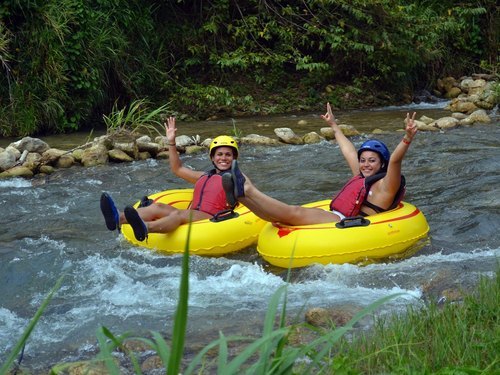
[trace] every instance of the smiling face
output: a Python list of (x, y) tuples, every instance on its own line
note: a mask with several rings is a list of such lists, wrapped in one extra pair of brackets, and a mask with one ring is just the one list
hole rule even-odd
[(373, 175), (379, 172), (382, 167), (382, 163), (380, 155), (378, 153), (371, 151), (363, 151), (360, 156), (359, 161), (359, 168), (364, 177), (368, 177)]
[(216, 168), (221, 171), (225, 171), (231, 169), (231, 164), (234, 158), (234, 151), (232, 147), (221, 146), (216, 148), (214, 152), (212, 157), (212, 161)]

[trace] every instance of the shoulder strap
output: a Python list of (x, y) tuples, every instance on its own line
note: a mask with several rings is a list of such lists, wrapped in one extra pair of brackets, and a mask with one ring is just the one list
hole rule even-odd
[[(401, 174), (401, 180), (400, 185), (393, 201), (388, 209), (384, 209), (374, 204), (367, 201), (368, 193), (363, 204), (364, 205), (372, 209), (378, 213), (390, 210), (396, 208), (403, 199), (406, 191), (406, 182), (405, 177)], [(384, 172), (371, 176), (366, 179), (366, 190), (369, 191), (371, 187), (371, 185), (385, 176), (387, 174)]]

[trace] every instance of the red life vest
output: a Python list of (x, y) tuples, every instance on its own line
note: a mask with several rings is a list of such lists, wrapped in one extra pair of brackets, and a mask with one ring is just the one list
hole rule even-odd
[(193, 199), (190, 206), (191, 209), (205, 212), (211, 215), (214, 215), (221, 211), (229, 209), (226, 200), (226, 195), (223, 188), (221, 175), (217, 174), (213, 170), (206, 173), (199, 178), (195, 184), (194, 188)]
[(337, 194), (332, 200), (330, 204), (330, 210), (334, 210), (339, 212), (348, 217), (359, 215), (363, 205), (366, 205), (378, 212), (386, 211), (395, 208), (400, 203), (404, 196), (405, 192), (405, 179), (402, 175), (399, 189), (392, 204), (387, 210), (370, 203), (366, 200), (371, 187), (375, 182), (385, 177), (386, 172), (381, 172), (367, 178), (360, 174), (350, 179)]

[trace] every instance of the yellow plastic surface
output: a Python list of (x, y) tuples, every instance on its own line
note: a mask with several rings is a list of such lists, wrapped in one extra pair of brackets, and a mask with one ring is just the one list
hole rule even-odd
[[(145, 241), (140, 242), (135, 238), (131, 226), (127, 224), (122, 225), (121, 230), (125, 238), (133, 244), (168, 254), (185, 252), (189, 232), (189, 250), (191, 254), (210, 256), (218, 256), (237, 251), (254, 244), (260, 231), (266, 222), (260, 219), (240, 203), (234, 211), (240, 216), (219, 222), (213, 222), (208, 219), (194, 222), (190, 225), (186, 224), (181, 226), (171, 233), (150, 233)], [(148, 197), (158, 203), (168, 204), (180, 209), (187, 209), (193, 197), (193, 189), (177, 189), (157, 193)], [(134, 207), (138, 207), (138, 201)]]
[[(316, 263), (325, 264), (334, 263), (338, 264), (347, 263), (366, 263), (379, 259), (403, 257), (408, 255), (408, 251), (422, 239), (426, 238), (429, 231), (429, 226), (425, 217), (419, 209), (408, 203), (402, 202), (396, 209), (378, 214), (366, 217), (371, 223), (367, 226), (363, 226), (340, 229), (336, 227), (334, 222), (323, 224), (299, 226), (290, 226), (267, 223), (259, 234), (257, 250), (264, 259), (271, 264), (282, 268), (307, 266)], [(324, 200), (303, 205), (311, 207), (318, 207), (328, 211), (330, 200)]]

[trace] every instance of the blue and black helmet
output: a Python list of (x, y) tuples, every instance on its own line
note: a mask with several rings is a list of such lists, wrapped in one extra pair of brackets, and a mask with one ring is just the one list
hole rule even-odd
[(377, 152), (381, 157), (382, 158), (385, 165), (389, 162), (390, 157), (390, 153), (386, 145), (382, 142), (375, 139), (365, 141), (361, 146), (358, 151), (358, 161), (363, 151), (370, 151)]

